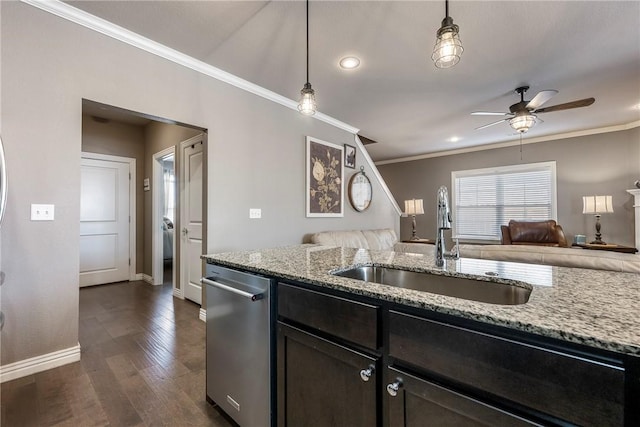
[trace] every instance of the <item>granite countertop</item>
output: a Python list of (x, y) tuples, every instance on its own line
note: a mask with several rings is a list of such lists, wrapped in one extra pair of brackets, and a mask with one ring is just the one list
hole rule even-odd
[[(207, 262), (316, 285), (470, 319), (621, 353), (640, 355), (640, 278), (639, 274), (463, 258), (459, 260), (448, 260), (445, 268), (437, 267), (433, 255), (401, 253), (312, 245), (300, 245), (264, 250), (214, 254), (202, 256)], [(532, 288), (529, 302), (519, 305), (496, 305), (389, 286), (331, 275), (330, 271), (342, 270), (351, 266), (372, 264), (456, 276), (467, 276)], [(486, 272), (498, 273), (497, 277), (487, 277)]]

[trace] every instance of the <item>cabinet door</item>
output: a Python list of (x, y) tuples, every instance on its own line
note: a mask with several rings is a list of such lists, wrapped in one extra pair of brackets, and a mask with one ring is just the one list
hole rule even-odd
[(386, 377), (388, 383), (386, 397), (388, 401), (388, 427), (417, 427), (436, 426), (440, 427), (477, 426), (531, 426), (538, 425), (517, 416), (458, 393), (443, 387), (392, 368), (387, 368)]
[(379, 383), (376, 371), (377, 360), (373, 358), (279, 322), (278, 327), (278, 372), (278, 425), (281, 427), (316, 426), (370, 427), (379, 425), (377, 416), (376, 393)]

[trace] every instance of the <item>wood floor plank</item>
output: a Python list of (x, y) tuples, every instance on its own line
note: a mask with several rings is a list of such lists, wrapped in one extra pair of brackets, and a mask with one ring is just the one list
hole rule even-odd
[(37, 425), (38, 418), (37, 411), (34, 410), (33, 403), (37, 401), (37, 390), (35, 380), (15, 388), (3, 386), (1, 396), (2, 400), (1, 411), (1, 420), (0, 424), (3, 426), (14, 426), (18, 427), (27, 426), (33, 426)]
[(62, 375), (62, 370), (48, 370), (35, 375), (36, 391), (36, 404), (35, 408), (38, 414), (38, 420), (40, 425), (47, 426), (54, 425), (60, 422), (73, 418), (73, 413), (69, 402), (65, 397), (64, 391), (67, 384)]
[(65, 397), (68, 401), (72, 411), (73, 417), (54, 425), (57, 426), (105, 426), (109, 425), (108, 417), (104, 411), (96, 393), (87, 374), (83, 374), (67, 381), (64, 393)]

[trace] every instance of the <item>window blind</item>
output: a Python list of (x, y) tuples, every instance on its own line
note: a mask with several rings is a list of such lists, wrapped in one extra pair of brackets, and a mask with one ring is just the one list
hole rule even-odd
[(465, 240), (500, 240), (500, 225), (506, 225), (511, 219), (520, 220), (537, 220), (556, 219), (556, 185), (555, 162), (540, 163), (452, 172), (454, 237)]

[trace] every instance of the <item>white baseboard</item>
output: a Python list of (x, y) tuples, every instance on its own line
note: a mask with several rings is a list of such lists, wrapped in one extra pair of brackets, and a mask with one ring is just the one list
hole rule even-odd
[(134, 274), (130, 280), (131, 281), (139, 281), (143, 280), (143, 273), (136, 273), (135, 276)]
[(206, 322), (206, 310), (202, 308), (200, 308), (199, 315), (199, 319), (204, 322)]
[(142, 276), (141, 279), (142, 280), (152, 285), (154, 284), (153, 281), (153, 277), (142, 273), (141, 276)]
[(181, 289), (174, 288), (173, 291), (173, 296), (182, 299), (184, 299), (183, 293)]
[(80, 361), (80, 343), (73, 347), (23, 360), (6, 365), (0, 366), (0, 383), (20, 378), (40, 372), (75, 362)]

